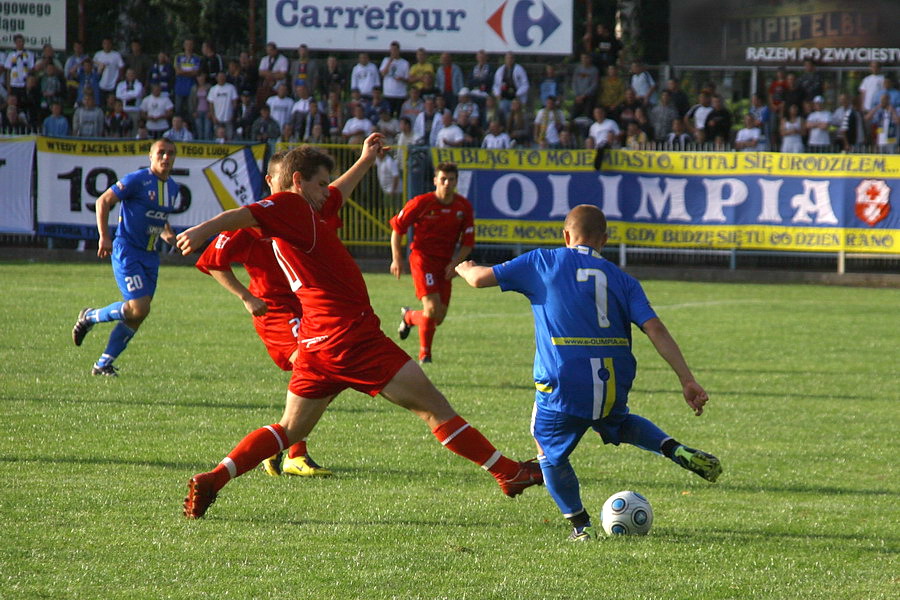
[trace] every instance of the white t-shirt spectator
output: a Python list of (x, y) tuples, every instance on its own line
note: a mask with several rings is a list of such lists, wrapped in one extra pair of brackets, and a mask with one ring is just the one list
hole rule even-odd
[(380, 83), (380, 75), (378, 69), (373, 63), (370, 62), (365, 65), (357, 63), (353, 68), (351, 74), (351, 89), (358, 89), (363, 96), (371, 96), (373, 88)]
[(290, 122), (291, 112), (295, 101), (290, 97), (279, 98), (278, 96), (271, 96), (266, 100), (266, 104), (270, 107), (271, 116), (278, 124), (281, 129), (285, 124)]
[(618, 124), (612, 119), (606, 118), (601, 122), (594, 122), (589, 129), (588, 136), (594, 140), (595, 148), (607, 145), (610, 145), (609, 136), (611, 134), (615, 137), (621, 133)]
[(141, 110), (147, 114), (146, 126), (149, 131), (166, 131), (169, 127), (169, 123), (165, 113), (174, 109), (174, 105), (168, 97), (164, 96), (153, 96), (152, 94), (145, 97), (141, 103)]
[(124, 109), (133, 119), (135, 114), (140, 112), (140, 103), (143, 96), (143, 86), (140, 81), (135, 80), (132, 82), (122, 81), (117, 84), (115, 97), (123, 101)]
[(831, 118), (831, 112), (822, 110), (810, 113), (807, 117), (806, 122), (808, 129), (808, 145), (813, 146), (829, 146), (831, 142), (828, 129), (823, 129), (813, 126), (822, 123), (830, 126)]
[(235, 106), (238, 99), (238, 94), (234, 85), (228, 82), (222, 85), (217, 84), (212, 86), (207, 93), (207, 100), (212, 106), (217, 121), (224, 123), (228, 123), (233, 119)]
[[(382, 88), (384, 97), (389, 98), (405, 98), (407, 95), (407, 84), (405, 80), (409, 78), (409, 62), (405, 59), (401, 58), (393, 59), (383, 78)], [(378, 71), (380, 72), (385, 69), (391, 59), (389, 56), (384, 58)]]
[(753, 128), (742, 128), (737, 132), (735, 140), (736, 143), (747, 142), (752, 142), (752, 145), (749, 145), (742, 148), (742, 151), (752, 152), (759, 150), (759, 140), (761, 136), (761, 132), (759, 128), (755, 127)]
[(489, 133), (484, 137), (482, 144), (482, 148), (489, 149), (508, 149), (513, 147), (512, 140), (506, 132), (502, 132), (498, 135), (496, 135)]
[(707, 119), (709, 115), (713, 110), (712, 106), (704, 106), (701, 104), (696, 104), (690, 109), (686, 115), (687, 118), (693, 119), (695, 128), (699, 130), (703, 130)]
[(400, 172), (397, 160), (389, 153), (385, 153), (383, 156), (376, 158), (376, 163), (377, 177), (381, 188), (387, 194), (399, 194), (402, 190), (402, 186), (400, 180)]
[(114, 50), (107, 52), (100, 50), (94, 54), (93, 60), (98, 71), (100, 71), (100, 77), (99, 86), (101, 90), (109, 92), (114, 91), (119, 78), (120, 71), (125, 65), (124, 61), (120, 53)]
[(884, 76), (880, 74), (870, 74), (862, 80), (859, 87), (859, 91), (862, 96), (862, 107), (864, 113), (877, 106), (880, 101), (881, 96), (884, 91)]
[(365, 118), (359, 119), (354, 117), (347, 120), (342, 131), (342, 135), (360, 135), (367, 136), (374, 131), (374, 127), (370, 119)]
[(438, 131), (436, 139), (435, 146), (439, 148), (453, 147), (460, 146), (464, 140), (464, 133), (460, 127), (457, 124), (453, 123), (447, 127), (443, 127)]

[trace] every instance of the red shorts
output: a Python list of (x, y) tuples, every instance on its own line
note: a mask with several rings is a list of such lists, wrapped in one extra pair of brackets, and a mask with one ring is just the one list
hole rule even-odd
[(433, 258), (412, 250), (409, 257), (410, 270), (414, 284), (416, 296), (420, 300), (424, 295), (439, 293), (442, 304), (448, 307), (451, 295), (451, 280), (445, 278), (445, 271), (450, 259)]
[(259, 336), (265, 345), (271, 358), (282, 370), (291, 371), (293, 367), (290, 358), (298, 349), (297, 339), (301, 318), (294, 310), (282, 305), (272, 306), (270, 305), (266, 314), (258, 317), (253, 317), (254, 326)]
[(301, 342), (289, 386), (289, 391), (301, 397), (315, 399), (336, 395), (348, 387), (376, 397), (411, 358), (381, 331), (380, 322), (374, 314), (368, 313), (364, 318), (349, 321), (347, 326), (336, 332), (333, 338), (337, 340), (320, 348), (315, 347), (307, 348)]

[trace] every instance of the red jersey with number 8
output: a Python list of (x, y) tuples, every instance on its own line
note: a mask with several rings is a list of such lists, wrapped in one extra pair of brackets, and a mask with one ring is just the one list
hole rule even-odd
[(448, 260), (452, 258), (458, 241), (462, 246), (474, 246), (475, 241), (474, 230), (474, 219), (472, 206), (466, 198), (458, 194), (454, 194), (452, 201), (448, 204), (441, 203), (435, 194), (432, 192), (411, 198), (404, 207), (390, 222), (393, 230), (402, 235), (406, 234), (408, 228), (412, 226), (414, 230), (410, 249), (430, 257)]

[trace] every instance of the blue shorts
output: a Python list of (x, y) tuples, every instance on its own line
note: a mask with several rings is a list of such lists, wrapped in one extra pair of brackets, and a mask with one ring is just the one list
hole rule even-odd
[(158, 252), (150, 252), (130, 246), (117, 238), (114, 242), (111, 257), (113, 270), (116, 281), (125, 301), (154, 295), (157, 283), (160, 260)]
[(618, 411), (603, 418), (595, 420), (587, 419), (548, 409), (535, 402), (532, 418), (532, 435), (540, 446), (549, 464), (555, 466), (565, 462), (576, 447), (584, 433), (590, 428), (597, 432), (606, 444), (618, 445), (622, 441), (618, 431), (629, 415), (628, 406), (623, 403)]

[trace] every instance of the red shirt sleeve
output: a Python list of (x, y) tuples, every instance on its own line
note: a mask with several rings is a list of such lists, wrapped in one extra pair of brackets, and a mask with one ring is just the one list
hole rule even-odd
[(289, 192), (281, 192), (247, 206), (262, 231), (265, 237), (280, 237), (303, 251), (307, 251), (315, 245), (316, 233), (316, 224), (319, 217), (308, 203), (299, 195)]
[(247, 255), (254, 238), (243, 230), (221, 232), (201, 255), (195, 265), (198, 269), (207, 274), (212, 270), (224, 271), (231, 270), (231, 263), (246, 263)]
[(405, 235), (409, 227), (413, 225), (418, 219), (420, 215), (423, 202), (424, 195), (411, 198), (396, 216), (391, 218), (390, 223), (392, 229), (401, 235)]
[(471, 204), (465, 198), (461, 197), (465, 206), (464, 210), (462, 230), (460, 242), (460, 246), (474, 246), (475, 244), (474, 213)]

